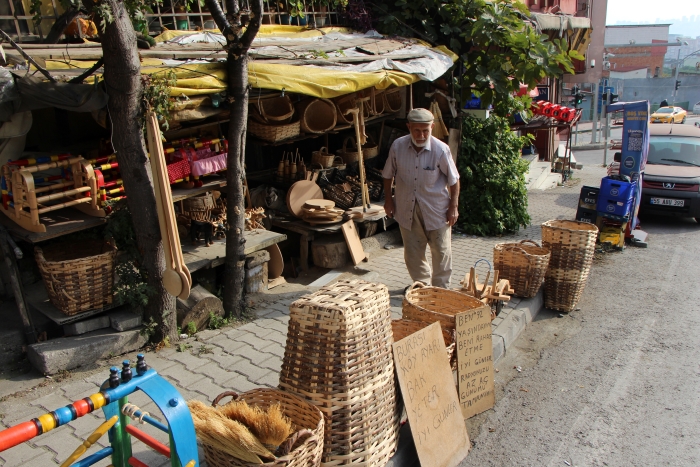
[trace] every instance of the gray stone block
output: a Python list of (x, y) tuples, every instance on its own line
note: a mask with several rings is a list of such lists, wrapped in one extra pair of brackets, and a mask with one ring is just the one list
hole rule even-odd
[(142, 318), (141, 314), (133, 313), (129, 311), (122, 311), (118, 312), (112, 313), (108, 316), (110, 317), (111, 327), (116, 330), (121, 332), (129, 330), (141, 326), (142, 322)]
[(44, 374), (54, 374), (62, 370), (69, 370), (84, 366), (93, 365), (99, 359), (115, 355), (119, 355), (139, 349), (147, 343), (147, 337), (140, 335), (140, 329), (136, 329), (119, 333), (109, 330), (100, 330), (79, 336), (55, 339), (28, 346), (27, 353), (29, 360), (33, 367)]
[(72, 336), (81, 335), (93, 331), (110, 327), (110, 317), (106, 315), (94, 317), (77, 322), (63, 325), (64, 334), (67, 336)]
[(270, 261), (270, 253), (266, 250), (260, 250), (247, 255), (246, 256), (246, 269), (251, 269), (264, 263)]

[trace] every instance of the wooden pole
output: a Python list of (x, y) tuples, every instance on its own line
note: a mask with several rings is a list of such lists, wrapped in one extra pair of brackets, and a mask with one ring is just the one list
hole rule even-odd
[(8, 34), (0, 29), (0, 33), (3, 37), (6, 40), (29, 62), (43, 75), (51, 82), (55, 83), (56, 79), (51, 76), (47, 70), (42, 67), (23, 50), (18, 44), (14, 42)]
[(356, 109), (348, 109), (345, 113), (346, 115), (351, 114), (353, 115), (353, 122), (355, 129), (358, 158), (360, 177), (361, 191), (361, 195), (363, 210), (365, 213), (367, 209), (367, 203), (365, 187), (365, 176), (361, 140), (362, 142), (359, 117), (359, 113), (362, 112), (362, 104), (361, 101)]

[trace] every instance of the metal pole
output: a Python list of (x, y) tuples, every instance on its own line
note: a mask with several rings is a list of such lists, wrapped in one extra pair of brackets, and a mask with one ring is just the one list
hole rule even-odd
[(578, 132), (578, 120), (577, 120), (575, 125), (574, 142), (574, 146), (578, 145), (577, 144)]
[(597, 143), (598, 111), (598, 100), (599, 82), (595, 83), (593, 95), (592, 97), (593, 101), (593, 108), (592, 129), (591, 144)]
[(677, 60), (676, 64), (675, 77), (673, 85), (674, 85), (674, 90), (672, 94), (674, 101), (671, 105), (675, 105), (677, 94), (676, 84), (678, 80), (680, 64), (680, 58), (681, 50), (679, 47), (678, 52)]
[(607, 110), (607, 103), (604, 103), (605, 113), (605, 121), (606, 121), (605, 125), (604, 142), (604, 154), (603, 167), (607, 166), (608, 145), (608, 141), (610, 134), (610, 116)]

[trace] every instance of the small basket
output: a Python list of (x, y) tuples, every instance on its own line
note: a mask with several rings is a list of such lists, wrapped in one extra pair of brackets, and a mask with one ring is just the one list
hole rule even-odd
[(216, 208), (216, 203), (213, 196), (211, 192), (208, 192), (201, 195), (185, 199), (182, 202), (183, 210), (184, 212), (205, 211), (209, 211)]
[[(349, 136), (344, 139), (343, 146), (341, 150), (336, 151), (336, 154), (347, 164), (355, 163), (359, 161), (359, 156), (357, 151), (357, 147), (354, 137)], [(347, 145), (348, 141), (352, 141), (352, 146), (355, 150), (349, 151)], [(364, 153), (363, 156), (364, 159)]]
[(543, 283), (551, 255), (549, 251), (531, 240), (526, 239), (518, 243), (500, 243), (495, 245), (493, 254), (494, 268), (499, 271), (500, 278), (509, 280), (511, 287), (515, 290), (514, 295), (527, 298), (535, 296)]
[(313, 151), (311, 161), (312, 164), (319, 164), (323, 168), (328, 168), (332, 167), (335, 157), (334, 155), (329, 153), (326, 147), (322, 147), (317, 151)]
[(107, 242), (96, 240), (89, 240), (76, 243), (63, 243), (51, 245), (43, 249), (39, 247), (35, 247), (35, 256), (39, 270), (44, 281), (51, 303), (65, 315), (72, 316), (86, 311), (103, 309), (113, 303), (114, 270), (115, 266), (116, 248)]
[(301, 131), (305, 133), (320, 134), (331, 130), (336, 126), (337, 118), (335, 105), (331, 100), (320, 98), (308, 99), (302, 101), (297, 104), (296, 108), (300, 119)]
[(272, 389), (261, 388), (249, 391), (239, 395), (234, 392), (225, 392), (216, 397), (212, 404), (215, 408), (222, 398), (230, 396), (235, 400), (244, 401), (252, 406), (258, 406), (265, 409), (275, 404), (279, 404), (284, 415), (288, 417), (296, 430), (307, 430), (305, 440), (301, 435), (295, 444), (295, 448), (288, 454), (278, 458), (271, 462), (260, 464), (252, 464), (224, 453), (206, 444), (202, 443), (207, 465), (211, 467), (250, 467), (254, 465), (260, 467), (316, 467), (320, 465), (323, 450), (324, 428), (324, 418), (317, 407), (290, 393)]
[(452, 331), (456, 329), (456, 315), (463, 312), (481, 308), (490, 315), (490, 307), (479, 300), (463, 293), (438, 287), (426, 286), (420, 282), (414, 282), (407, 291), (402, 306), (402, 313), (404, 318), (428, 323), (439, 322), (444, 330)]
[(279, 96), (260, 98), (251, 99), (250, 103), (257, 111), (264, 122), (274, 124), (289, 123), (294, 115), (294, 108), (290, 98), (286, 95), (284, 96)]
[(300, 123), (298, 120), (293, 122), (277, 125), (271, 125), (258, 122), (253, 119), (248, 119), (248, 131), (254, 136), (265, 141), (272, 142), (276, 142), (292, 138), (300, 135)]
[(363, 147), (362, 145), (363, 160), (367, 160), (376, 157), (379, 153), (379, 147), (378, 145), (371, 136), (372, 135), (367, 135), (367, 141)]
[(545, 278), (545, 306), (551, 309), (567, 312), (573, 311), (581, 296), (585, 287), (592, 263), (595, 251), (595, 245), (599, 229), (591, 223), (565, 220), (551, 220), (542, 224), (542, 245), (552, 253), (550, 259)]
[(333, 167), (339, 170), (345, 170), (346, 168), (346, 164), (341, 157), (337, 156), (334, 156), (332, 167)]
[(389, 113), (393, 113), (397, 112), (401, 109), (402, 101), (401, 91), (400, 88), (390, 88), (385, 90), (383, 94), (384, 102), (384, 108), (385, 112)]
[[(430, 323), (405, 319), (401, 319), (397, 320), (392, 320), (392, 327), (394, 342), (396, 342), (430, 325)], [(453, 371), (457, 369), (457, 360), (455, 350), (456, 346), (455, 339), (455, 332), (446, 330), (441, 327), (443, 337), (447, 351), (449, 361)]]

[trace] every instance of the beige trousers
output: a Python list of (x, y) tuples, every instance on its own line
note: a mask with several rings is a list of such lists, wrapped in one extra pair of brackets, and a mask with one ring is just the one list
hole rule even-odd
[[(423, 217), (418, 203), (415, 204), (412, 226), (410, 230), (400, 227), (401, 234), (403, 239), (405, 264), (413, 281), (420, 281), (428, 285), (444, 288), (449, 288), (452, 271), (451, 236), (451, 227), (447, 224), (438, 230), (426, 231), (424, 225)], [(426, 258), (426, 244), (430, 247), (432, 259), (432, 281), (431, 278), (431, 269)]]

